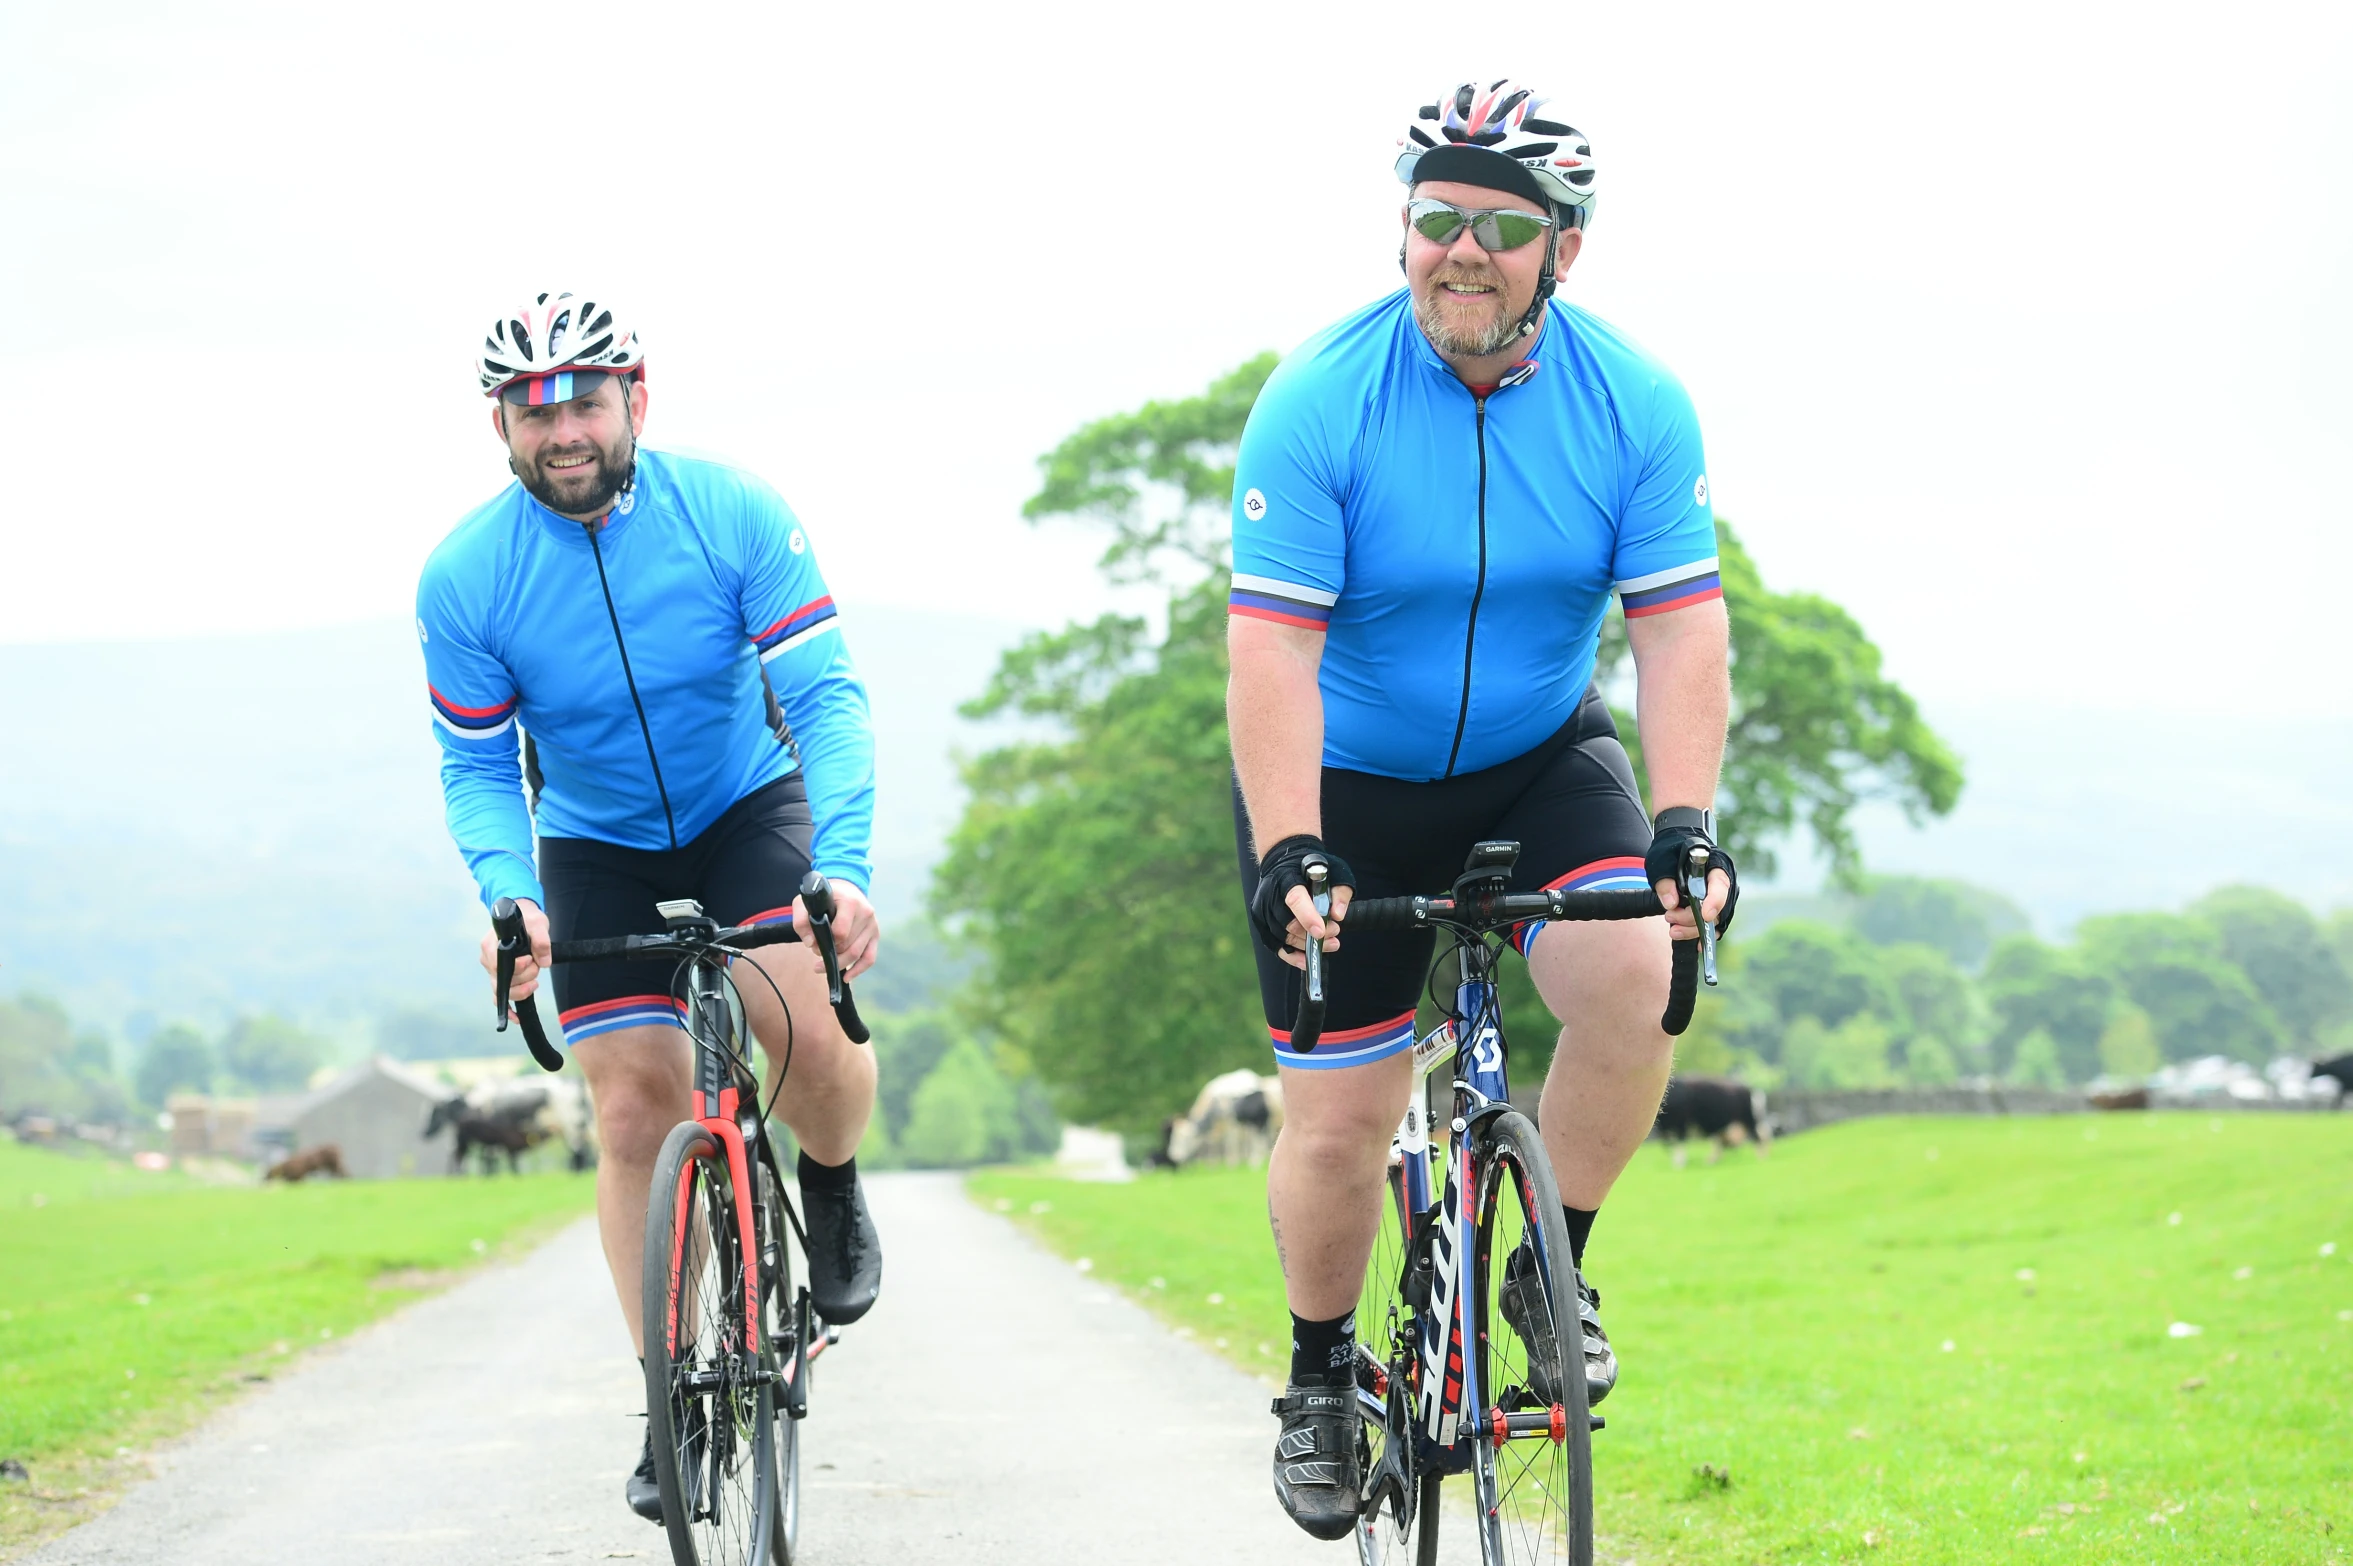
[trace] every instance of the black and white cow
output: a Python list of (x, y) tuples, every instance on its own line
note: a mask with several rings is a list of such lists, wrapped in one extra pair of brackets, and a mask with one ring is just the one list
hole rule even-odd
[(1685, 1142), (1694, 1134), (1712, 1139), (1716, 1145), (1708, 1161), (1713, 1164), (1740, 1134), (1753, 1143), (1762, 1157), (1770, 1144), (1769, 1122), (1764, 1117), (1763, 1095), (1733, 1079), (1691, 1076), (1672, 1079), (1665, 1093), (1653, 1132), (1673, 1145), (1674, 1164), (1681, 1168), (1686, 1162)]

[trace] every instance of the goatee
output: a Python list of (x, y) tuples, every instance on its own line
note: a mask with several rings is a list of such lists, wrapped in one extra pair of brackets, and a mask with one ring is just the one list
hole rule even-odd
[(540, 504), (560, 514), (578, 517), (601, 515), (629, 485), (634, 475), (634, 438), (625, 436), (618, 449), (596, 451), (590, 465), (553, 474), (548, 465), (554, 457), (576, 457), (577, 450), (543, 455), (533, 464), (509, 463), (528, 493)]

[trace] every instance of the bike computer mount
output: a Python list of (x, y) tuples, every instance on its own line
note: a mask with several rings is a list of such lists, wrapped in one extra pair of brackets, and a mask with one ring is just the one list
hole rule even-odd
[(717, 924), (705, 912), (699, 901), (692, 899), (659, 900), (655, 905), (667, 929), (673, 932), (693, 931), (716, 932)]
[(1479, 893), (1501, 893), (1507, 890), (1510, 876), (1520, 852), (1521, 845), (1514, 841), (1482, 841), (1473, 845), (1466, 860), (1464, 870), (1453, 883), (1452, 895), (1458, 903)]

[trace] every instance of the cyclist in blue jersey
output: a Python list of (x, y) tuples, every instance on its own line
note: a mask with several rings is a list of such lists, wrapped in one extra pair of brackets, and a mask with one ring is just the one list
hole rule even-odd
[[(512, 995), (534, 993), (552, 942), (660, 931), (659, 900), (694, 898), (723, 926), (791, 920), (805, 937), (810, 926), (797, 889), (812, 866), (830, 880), (845, 977), (874, 963), (880, 932), (868, 899), (875, 754), (866, 702), (805, 530), (771, 488), (742, 471), (640, 448), (648, 404), (643, 353), (633, 332), (599, 299), (545, 291), (490, 329), (477, 368), (515, 483), (466, 517), (427, 560), (416, 602), (450, 828), (487, 905), (507, 896), (521, 904), (534, 955), (517, 963)], [(882, 1255), (852, 1157), (875, 1101), (874, 1058), (842, 1035), (813, 945), (770, 947), (741, 959), (736, 976), (750, 1027), (769, 1059), (768, 1092), (790, 1066), (777, 1112), (797, 1137), (813, 1303), (829, 1323), (856, 1321), (878, 1294)], [(594, 1095), (602, 1148), (596, 1191), (602, 1240), (631, 1339), (642, 1357), (641, 1262), (651, 1172), (665, 1134), (691, 1114), (690, 1050), (678, 1009), (653, 964), (569, 964), (551, 970), (563, 1034)], [(625, 1489), (631, 1508), (656, 1521), (662, 1512), (648, 1445)], [(484, 936), (482, 964), (494, 970), (494, 937)]]
[[(1274, 1465), (1277, 1497), (1302, 1528), (1324, 1539), (1347, 1535), (1360, 1509), (1355, 1397), (1354, 1307), (1374, 1236), (1386, 1155), (1408, 1092), (1414, 1013), (1433, 947), (1430, 933), (1346, 934), (1348, 898), (1420, 894), (1450, 884), (1476, 840), (1517, 839), (1516, 889), (1657, 886), (1669, 918), (1628, 923), (1533, 924), (1514, 933), (1545, 1003), (1564, 1025), (1539, 1112), (1580, 1269), (1597, 1208), (1652, 1125), (1673, 1058), (1659, 1021), (1672, 940), (1699, 935), (1672, 877), (1684, 849), (1706, 843), (1718, 865), (1699, 916), (1728, 925), (1736, 892), (1732, 864), (1713, 843), (1712, 811), (1729, 708), (1728, 635), (1697, 419), (1681, 385), (1625, 335), (1552, 294), (1580, 250), (1596, 194), (1590, 143), (1537, 93), (1508, 80), (1456, 86), (1410, 121), (1395, 171), (1408, 188), (1399, 258), (1407, 286), (1315, 336), (1274, 372), (1248, 420), (1235, 477), (1230, 709), (1242, 882), (1260, 950), (1261, 995), (1284, 1082), (1287, 1119), (1269, 1168), (1269, 1210), (1293, 1318), (1293, 1353)], [(1653, 817), (1592, 678), (1598, 633), (1613, 591), (1625, 607)], [(1307, 939), (1332, 952), (1322, 1044), (1307, 1056), (1287, 1049)], [(1589, 1396), (1599, 1402), (1618, 1375), (1593, 1290), (1579, 1281)], [(1513, 1256), (1499, 1305), (1524, 1339), (1549, 1330), (1512, 1287), (1534, 1258)], [(1301, 866), (1320, 855), (1337, 889), (1328, 919), (1316, 915)]]

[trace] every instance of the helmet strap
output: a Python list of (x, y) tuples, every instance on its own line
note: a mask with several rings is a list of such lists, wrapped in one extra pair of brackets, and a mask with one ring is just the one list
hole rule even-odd
[(1520, 324), (1519, 337), (1526, 338), (1537, 330), (1544, 311), (1557, 286), (1555, 263), (1559, 240), (1565, 229), (1566, 210), (1548, 203), (1554, 218), (1554, 228), (1545, 240), (1546, 246), (1533, 299)]

